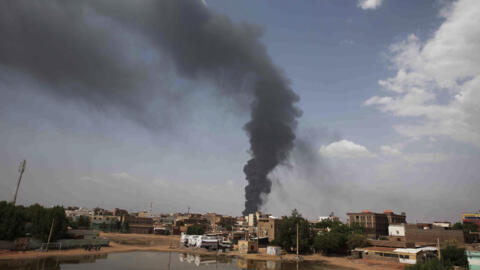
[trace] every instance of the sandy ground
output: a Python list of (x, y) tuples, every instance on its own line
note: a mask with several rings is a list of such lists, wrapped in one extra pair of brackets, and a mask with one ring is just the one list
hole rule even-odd
[[(87, 251), (83, 249), (57, 250), (52, 250), (47, 252), (35, 251), (30, 251), (20, 252), (16, 251), (0, 250), (0, 260), (39, 258), (53, 256), (76, 256), (111, 253), (139, 251), (167, 251), (200, 254), (215, 254), (215, 251), (208, 251), (204, 249), (198, 249), (179, 247), (179, 236), (165, 236), (155, 235), (133, 234), (103, 233), (100, 236), (111, 240), (109, 247), (102, 247), (100, 251)], [(303, 260), (324, 262), (332, 265), (361, 270), (374, 269), (397, 270), (405, 268), (400, 264), (391, 262), (376, 260), (353, 259), (342, 257), (328, 257), (317, 254), (303, 256)], [(259, 254), (240, 254), (235, 251), (224, 253), (219, 253), (218, 256), (239, 257), (254, 260), (295, 260), (295, 256), (291, 254), (281, 256), (281, 257), (267, 255), (265, 249), (261, 249)]]

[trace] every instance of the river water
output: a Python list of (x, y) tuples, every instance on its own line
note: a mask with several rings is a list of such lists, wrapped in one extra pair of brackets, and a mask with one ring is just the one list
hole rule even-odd
[(235, 270), (243, 269), (254, 270), (335, 270), (345, 270), (349, 269), (316, 262), (308, 262), (296, 263), (289, 263), (274, 261), (257, 261), (241, 259), (210, 256), (202, 256), (178, 253), (158, 252), (130, 252), (124, 253), (101, 254), (72, 257), (52, 257), (36, 259), (16, 260), (10, 260), (0, 261), (0, 270), (77, 270), (81, 269), (102, 270), (121, 270), (125, 269), (140, 270), (203, 270), (230, 269)]

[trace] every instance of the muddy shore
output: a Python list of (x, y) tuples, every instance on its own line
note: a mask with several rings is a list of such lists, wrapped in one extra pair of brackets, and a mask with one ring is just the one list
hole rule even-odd
[[(99, 254), (140, 251), (151, 251), (174, 252), (204, 255), (212, 255), (244, 258), (250, 260), (286, 261), (295, 259), (294, 255), (289, 254), (281, 256), (270, 256), (266, 254), (266, 251), (261, 249), (259, 254), (240, 254), (235, 251), (231, 251), (224, 253), (202, 249), (187, 248), (179, 246), (179, 236), (165, 236), (155, 235), (133, 234), (103, 233), (100, 235), (110, 240), (110, 247), (102, 247), (100, 251), (87, 251), (83, 249), (53, 250), (46, 252), (36, 251), (14, 251), (0, 250), (0, 260), (8, 260), (31, 259), (55, 256), (79, 256)], [(399, 270), (404, 268), (402, 264), (392, 262), (360, 259), (352, 259), (344, 257), (329, 257), (316, 254), (302, 256), (305, 261), (315, 261), (327, 263), (332, 265), (362, 270), (373, 269)]]

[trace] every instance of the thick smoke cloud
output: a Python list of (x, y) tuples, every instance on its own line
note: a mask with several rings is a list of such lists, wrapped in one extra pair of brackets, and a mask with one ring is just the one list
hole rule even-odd
[[(198, 0), (147, 0), (143, 1), (108, 0), (104, 1), (1, 1), (0, 9), (0, 65), (21, 71), (51, 86), (53, 94), (67, 98), (79, 99), (98, 106), (114, 105), (144, 124), (152, 122), (143, 105), (153, 95), (167, 97), (168, 91), (157, 89), (153, 92), (145, 91), (145, 79), (151, 75), (147, 65), (136, 59), (128, 59), (115, 37), (110, 33), (109, 28), (115, 28), (142, 39), (161, 54), (167, 55), (181, 76), (193, 80), (205, 80), (215, 84), (222, 95), (236, 100), (242, 105), (248, 100), (252, 119), (244, 127), (249, 136), (251, 160), (245, 165), (244, 170), (248, 184), (245, 189), (246, 200), (244, 214), (256, 211), (262, 204), (261, 195), (271, 193), (271, 180), (267, 177), (275, 167), (286, 160), (295, 140), (296, 119), (301, 115), (295, 105), (299, 98), (292, 90), (286, 77), (273, 63), (259, 39), (262, 33), (258, 27), (245, 23), (236, 24), (227, 17), (211, 12)], [(107, 24), (108, 28), (96, 28), (95, 20)], [(160, 66), (169, 64), (163, 57)]]

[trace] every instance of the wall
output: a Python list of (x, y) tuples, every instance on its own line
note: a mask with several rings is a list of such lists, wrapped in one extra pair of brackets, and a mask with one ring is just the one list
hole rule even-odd
[(453, 240), (459, 243), (464, 243), (464, 238), (463, 231), (459, 230), (432, 229), (423, 230), (416, 228), (412, 228), (412, 226), (407, 226), (405, 236), (407, 242), (416, 242), (414, 243), (420, 242), (436, 244), (438, 238), (442, 244), (444, 241), (451, 241)]

